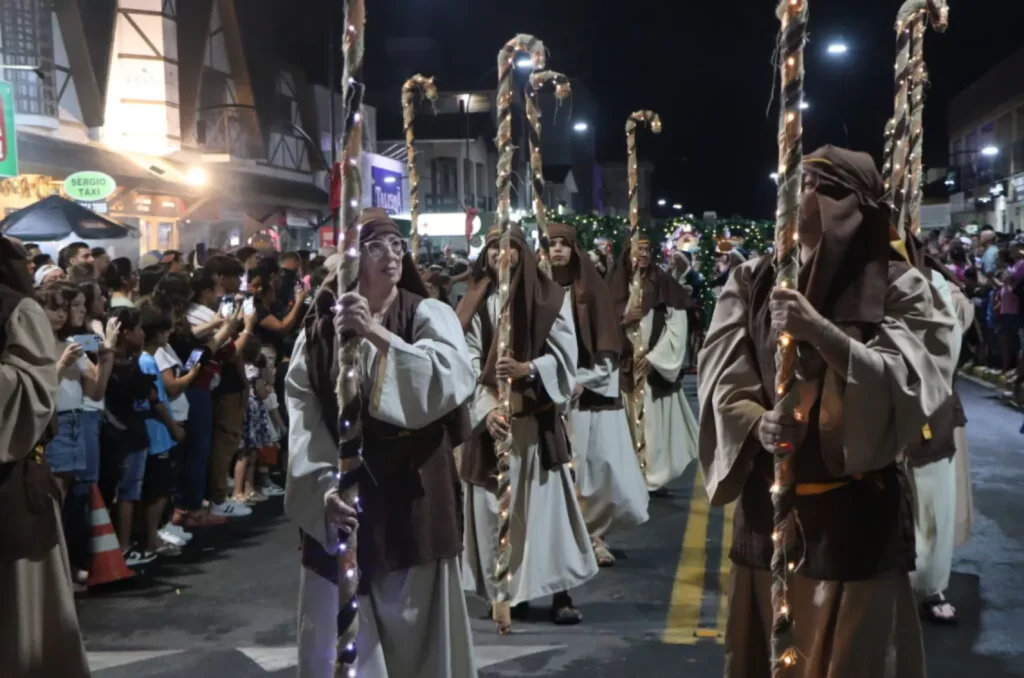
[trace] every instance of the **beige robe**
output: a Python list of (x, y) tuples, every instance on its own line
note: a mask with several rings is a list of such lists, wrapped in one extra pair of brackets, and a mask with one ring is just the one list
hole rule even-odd
[[(897, 460), (902, 449), (919, 435), (924, 422), (951, 396), (953, 323), (926, 279), (912, 268), (890, 283), (885, 302), (885, 318), (870, 343), (852, 342), (846, 374), (827, 369), (820, 395), (815, 384), (801, 387), (802, 405), (808, 407), (820, 398), (819, 430), (826, 467), (835, 478), (882, 469)], [(860, 582), (817, 581), (796, 574), (789, 578), (789, 598), (799, 659), (791, 678), (922, 678), (925, 674), (921, 631), (907, 574), (891, 573)], [(739, 498), (753, 462), (747, 440), (764, 411), (763, 387), (748, 330), (750, 287), (756, 260), (739, 266), (722, 291), (699, 361), (700, 431), (700, 460), (711, 504), (721, 506)], [(730, 617), (726, 641), (726, 678), (759, 678), (769, 676), (770, 578), (767, 572), (734, 565), (729, 597)]]
[[(69, 563), (61, 526), (59, 506), (54, 502), (53, 509), (57, 517), (58, 544), (41, 560), (22, 559), (8, 564), (0, 563), (0, 600), (4, 609), (0, 614), (0, 674), (7, 678), (38, 678), (44, 676), (79, 678), (90, 676), (75, 609)], [(24, 458), (41, 438), (54, 412), (58, 382), (55, 359), (52, 353), (53, 336), (49, 321), (43, 310), (34, 300), (23, 300), (12, 313), (5, 329), (7, 342), (0, 357), (0, 433), (0, 463), (11, 463)]]
[[(358, 652), (357, 674), (362, 678), (476, 678), (473, 644), (457, 558), (449, 558), (373, 578), (369, 594), (359, 596), (360, 630), (356, 643)], [(471, 396), (475, 382), (458, 318), (450, 307), (436, 300), (423, 300), (417, 308), (413, 344), (393, 336), (388, 354), (382, 356), (368, 340), (362, 343), (363, 384), (372, 415), (383, 422), (409, 429), (421, 429), (455, 410)], [(331, 554), (338, 553), (339, 543), (336, 530), (326, 528), (324, 503), (327, 491), (336, 486), (337, 449), (325, 424), (323, 410), (310, 388), (303, 331), (296, 342), (286, 381), (286, 401), (289, 413), (289, 476), (285, 501), (285, 513)], [(302, 566), (300, 576), (298, 645), (300, 678), (333, 678), (339, 591), (335, 584)]]
[[(597, 574), (598, 567), (567, 464), (547, 471), (541, 464), (536, 422), (532, 417), (511, 419), (511, 433), (514, 443), (510, 461), (512, 522), (510, 532), (511, 566), (510, 601), (514, 605), (575, 588)], [(481, 487), (465, 484), (465, 537), (463, 587), (488, 600), (495, 600), (497, 592), (495, 578), (496, 540), (498, 528), (498, 502), (495, 494)], [(548, 337), (545, 354), (533, 361), (543, 388), (557, 408), (563, 409), (568, 405), (575, 386), (578, 352), (571, 298), (568, 294)], [(474, 398), (471, 416), (474, 429), (481, 427), (487, 414), (498, 406), (497, 393), (491, 387), (479, 384)], [(480, 339), (480, 319), (476, 315), (466, 337), (470, 356), (478, 375), (486, 357)], [(493, 325), (497, 326), (497, 295), (491, 294), (485, 303)], [(513, 413), (517, 409), (514, 396)]]
[[(645, 398), (646, 470), (645, 480), (649, 491), (659, 490), (683, 474), (687, 468), (697, 457), (697, 423), (683, 388), (663, 398), (654, 399), (648, 387)], [(646, 356), (652, 370), (668, 381), (675, 382), (684, 365), (687, 347), (688, 323), (686, 310), (668, 308), (663, 332)], [(643, 346), (650, 346), (654, 315), (653, 309), (641, 321)], [(627, 393), (621, 393), (627, 416), (633, 417), (633, 398)]]

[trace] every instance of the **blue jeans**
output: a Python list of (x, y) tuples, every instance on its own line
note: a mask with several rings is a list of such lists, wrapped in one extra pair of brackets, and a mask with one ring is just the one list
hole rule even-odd
[(56, 436), (45, 446), (44, 456), (53, 473), (77, 473), (86, 470), (86, 449), (83, 437), (82, 412), (78, 411), (70, 411), (57, 414), (58, 428)]
[(81, 415), (81, 429), (86, 452), (86, 464), (84, 469), (76, 473), (76, 482), (83, 488), (82, 493), (88, 493), (88, 486), (97, 483), (99, 479), (100, 457), (100, 431), (103, 418), (103, 411), (84, 410)]
[(206, 389), (192, 387), (187, 390), (186, 395), (189, 402), (189, 417), (185, 423), (186, 441), (182, 447), (184, 454), (180, 461), (182, 465), (181, 479), (175, 504), (181, 509), (190, 510), (200, 510), (206, 492), (209, 461), (212, 445), (213, 421), (214, 423), (212, 393)]

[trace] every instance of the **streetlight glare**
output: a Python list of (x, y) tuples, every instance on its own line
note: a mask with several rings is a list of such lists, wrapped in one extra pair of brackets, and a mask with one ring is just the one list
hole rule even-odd
[(185, 178), (187, 183), (196, 187), (205, 185), (208, 179), (207, 171), (199, 167), (192, 167), (187, 172)]
[(848, 53), (848, 47), (845, 43), (837, 42), (829, 44), (827, 51), (831, 55), (842, 55)]
[(657, 202), (658, 206), (665, 206), (667, 202), (665, 199), (659, 199)]
[(588, 123), (584, 122), (578, 122), (574, 124), (574, 130), (577, 132), (586, 132), (589, 128)]
[(984, 147), (981, 151), (981, 154), (987, 157), (993, 157), (999, 154), (999, 148), (993, 145), (989, 145)]
[(520, 69), (528, 70), (533, 68), (533, 63), (532, 58), (528, 57), (520, 57), (515, 63), (516, 67)]
[(672, 205), (672, 208), (675, 210), (682, 210), (682, 204), (676, 203)]
[(805, 101), (801, 101), (799, 106), (801, 110), (806, 110), (810, 108), (810, 106), (809, 102)]

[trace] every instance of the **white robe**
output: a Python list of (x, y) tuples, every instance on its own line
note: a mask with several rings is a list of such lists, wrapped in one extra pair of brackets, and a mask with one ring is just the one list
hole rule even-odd
[[(636, 458), (629, 431), (625, 410), (582, 411), (574, 406), (570, 413), (570, 428), (580, 505), (590, 536), (602, 539), (609, 531), (625, 529), (645, 523), (648, 519), (649, 494)], [(613, 356), (598, 356), (593, 368), (577, 368), (577, 380), (579, 385), (604, 397), (613, 398), (619, 397), (619, 373)]]
[[(689, 464), (697, 458), (697, 439), (698, 425), (682, 388), (664, 398), (654, 399), (648, 387), (645, 398), (646, 470), (647, 489), (655, 492), (683, 474)], [(652, 370), (670, 382), (676, 381), (684, 364), (687, 346), (688, 323), (686, 310), (667, 309), (663, 332), (651, 351), (646, 356)], [(654, 318), (653, 309), (641, 321), (643, 346), (649, 346)], [(627, 415), (632, 417), (633, 400), (629, 393), (622, 393)]]
[[(360, 630), (357, 642), (359, 676), (363, 678), (471, 678), (476, 676), (468, 615), (461, 591), (457, 557), (373, 577), (370, 594), (360, 596)], [(429, 299), (421, 301), (416, 311), (412, 345), (393, 335), (388, 353), (382, 356), (368, 340), (362, 343), (364, 397), (368, 397), (373, 418), (408, 429), (421, 429), (455, 410), (472, 395), (475, 382), (461, 328), (453, 310), (441, 302)], [(289, 413), (289, 474), (285, 504), (286, 514), (333, 555), (338, 549), (337, 531), (325, 526), (325, 493), (336, 485), (337, 449), (326, 426), (322, 407), (311, 390), (305, 355), (306, 334), (301, 333), (295, 346), (286, 381), (286, 401)], [(298, 640), (300, 678), (333, 678), (339, 594), (336, 585), (301, 567)]]
[[(914, 522), (915, 528), (916, 570), (909, 575), (914, 591), (924, 599), (940, 595), (948, 588), (956, 539), (958, 508), (970, 503), (968, 475), (968, 497), (961, 497), (963, 482), (958, 482), (958, 457), (967, 457), (966, 441), (962, 428), (957, 428), (954, 435), (958, 455), (951, 459), (942, 459), (920, 467), (912, 468), (911, 478), (915, 500)], [(948, 314), (956, 322), (952, 353), (953, 362), (958, 363), (964, 331), (973, 323), (974, 307), (962, 294), (955, 295), (951, 285), (939, 272), (931, 271), (931, 281)]]
[[(543, 468), (540, 459), (536, 420), (531, 417), (511, 419), (511, 432), (514, 443), (510, 465), (512, 487), (510, 544), (512, 581), (510, 585), (511, 605), (517, 604), (574, 588), (596, 575), (598, 568), (585, 522), (580, 511), (568, 464), (549, 471)], [(498, 521), (498, 504), (496, 495), (483, 488), (467, 484), (465, 502), (465, 537), (463, 586), (488, 600), (495, 600), (497, 591), (494, 578)], [(570, 296), (567, 296), (548, 337), (545, 354), (534, 361), (540, 383), (556, 408), (563, 409), (569, 403), (575, 384), (578, 351)], [(487, 414), (498, 406), (497, 391), (481, 384), (477, 388), (472, 410), (473, 428), (483, 426)], [(480, 320), (476, 315), (466, 337), (471, 359), (478, 375), (485, 357), (480, 339)], [(493, 325), (497, 327), (497, 296), (492, 294), (485, 303)]]

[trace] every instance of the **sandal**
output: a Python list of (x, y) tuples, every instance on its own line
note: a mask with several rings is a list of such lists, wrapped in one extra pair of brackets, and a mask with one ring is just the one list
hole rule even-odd
[(558, 594), (553, 598), (551, 610), (551, 620), (556, 625), (576, 625), (582, 623), (582, 615), (578, 608), (574, 606), (570, 597), (566, 594)]
[(592, 547), (599, 567), (611, 567), (615, 565), (616, 561), (615, 557), (610, 550), (604, 540), (595, 537), (592, 541)]
[(921, 602), (920, 606), (920, 615), (922, 620), (938, 625), (956, 625), (958, 621), (956, 614), (956, 609), (944, 597), (941, 596)]

